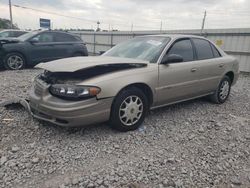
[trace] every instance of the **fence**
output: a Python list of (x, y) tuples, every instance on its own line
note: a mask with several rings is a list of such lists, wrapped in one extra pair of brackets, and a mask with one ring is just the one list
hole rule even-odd
[[(250, 72), (250, 27), (245, 29), (212, 29), (204, 30), (202, 35), (214, 42), (219, 46), (227, 53), (234, 56), (239, 60), (240, 64), (240, 70), (244, 72)], [(106, 51), (117, 44), (121, 42), (132, 38), (137, 36), (157, 34), (185, 34), (200, 35), (200, 30), (173, 30), (169, 31), (148, 31), (126, 32), (73, 32), (80, 35), (86, 43), (88, 49), (90, 53), (94, 54), (98, 54), (102, 51)]]

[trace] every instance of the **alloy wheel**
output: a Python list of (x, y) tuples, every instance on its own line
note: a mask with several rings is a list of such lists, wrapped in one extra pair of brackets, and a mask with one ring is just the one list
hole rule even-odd
[(119, 111), (119, 117), (122, 123), (127, 126), (131, 126), (137, 123), (140, 119), (142, 115), (143, 111), (143, 103), (141, 99), (137, 96), (129, 96), (122, 102)]
[(221, 100), (225, 100), (227, 97), (229, 93), (230, 89), (230, 85), (228, 81), (226, 80), (224, 80), (221, 85), (219, 93), (219, 96)]
[(10, 69), (15, 70), (21, 69), (23, 67), (24, 63), (23, 59), (21, 59), (23, 58), (17, 55), (13, 55), (11, 56), (7, 59), (7, 63)]

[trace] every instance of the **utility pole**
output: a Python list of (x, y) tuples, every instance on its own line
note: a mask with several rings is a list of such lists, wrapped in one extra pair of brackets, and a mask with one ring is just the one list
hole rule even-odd
[(133, 30), (133, 22), (131, 25), (131, 33)]
[(161, 20), (160, 29), (160, 34), (162, 31), (162, 22)]
[(13, 27), (13, 22), (12, 13), (12, 9), (11, 0), (9, 0), (9, 8), (10, 16), (11, 26), (11, 30)]
[(96, 29), (97, 32), (100, 31), (100, 21), (97, 21), (97, 31)]
[(204, 28), (207, 14), (206, 10), (204, 13), (203, 21), (202, 21), (201, 34), (203, 33)]

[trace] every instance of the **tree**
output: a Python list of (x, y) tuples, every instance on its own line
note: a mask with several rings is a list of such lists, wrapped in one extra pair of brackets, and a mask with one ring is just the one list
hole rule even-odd
[[(0, 29), (11, 29), (11, 21), (7, 19), (1, 18), (0, 19)], [(18, 28), (16, 24), (13, 24), (13, 29), (18, 29)]]

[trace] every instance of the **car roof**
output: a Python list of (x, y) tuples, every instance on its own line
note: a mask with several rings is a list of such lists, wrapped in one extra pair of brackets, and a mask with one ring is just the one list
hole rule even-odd
[(155, 34), (157, 35), (153, 35), (139, 36), (142, 37), (149, 37), (147, 36), (152, 37), (156, 37), (154, 36), (159, 37), (168, 37), (172, 39), (187, 38), (198, 38), (205, 39), (204, 37), (197, 35), (191, 35), (177, 34)]
[[(219, 52), (223, 55), (225, 55), (225, 52), (222, 50), (216, 45), (211, 41), (208, 39), (202, 36), (196, 35), (192, 35), (176, 34), (158, 34), (154, 35), (145, 35), (148, 36), (155, 36), (164, 37), (168, 37), (172, 40), (180, 39), (185, 38), (197, 38), (206, 40), (213, 44), (216, 49), (220, 51)], [(141, 37), (143, 37), (142, 35)]]
[(39, 33), (48, 32), (54, 33), (58, 33), (67, 34), (72, 36), (76, 36), (76, 35), (69, 32), (63, 31), (47, 30), (33, 30), (36, 31)]
[(1, 30), (0, 32), (13, 31), (27, 32), (29, 31), (15, 29), (3, 29), (5, 30)]
[(69, 32), (63, 31), (49, 30), (36, 30), (34, 31), (43, 32), (51, 32), (60, 33), (64, 33), (71, 34)]

